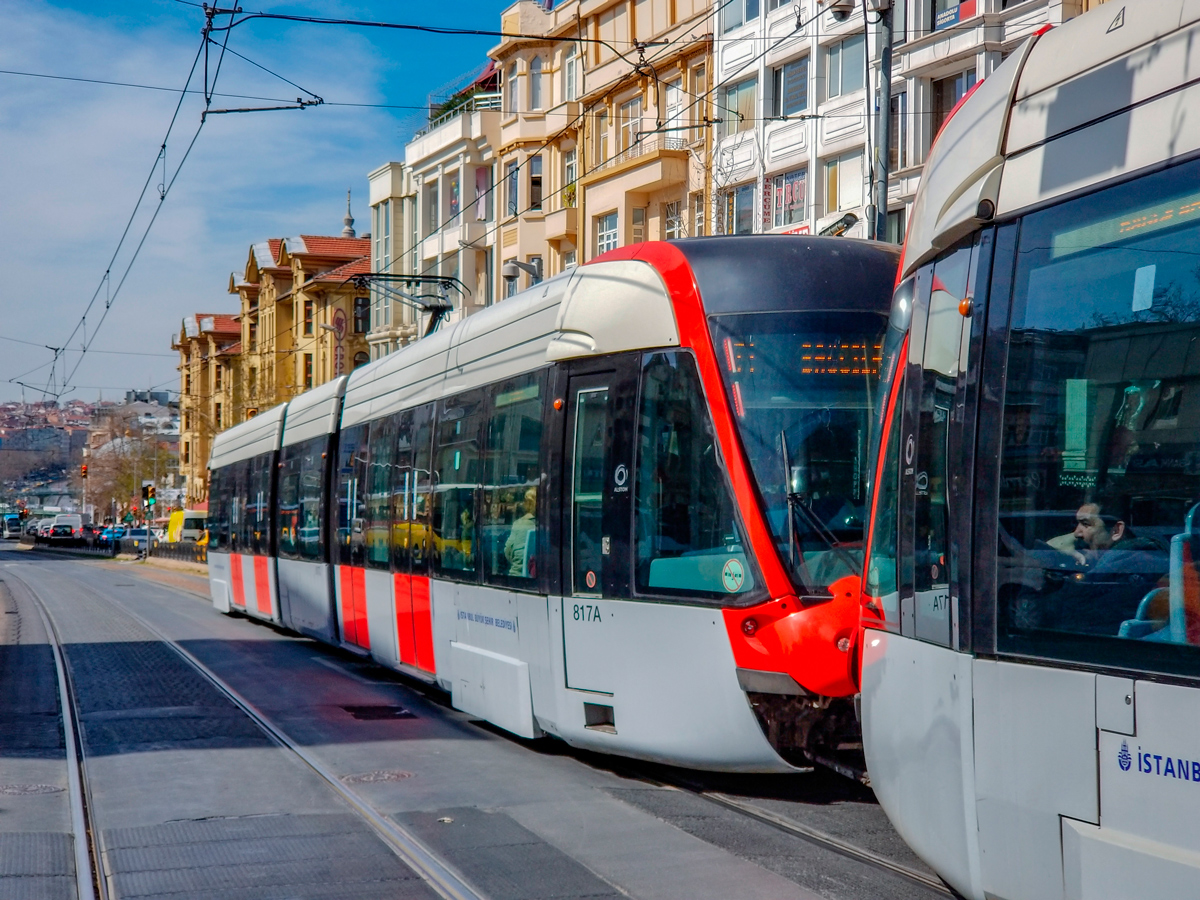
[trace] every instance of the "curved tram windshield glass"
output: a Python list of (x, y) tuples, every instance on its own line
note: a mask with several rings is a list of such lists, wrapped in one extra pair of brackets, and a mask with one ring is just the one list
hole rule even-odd
[(729, 399), (777, 547), (799, 591), (823, 592), (832, 582), (861, 568), (870, 421), (878, 383), (884, 316), (851, 312), (785, 312), (716, 316), (710, 321)]

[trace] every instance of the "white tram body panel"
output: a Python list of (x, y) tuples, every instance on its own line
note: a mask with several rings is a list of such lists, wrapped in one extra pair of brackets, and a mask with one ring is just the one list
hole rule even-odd
[[(300, 633), (328, 642), (338, 641), (337, 620), (334, 614), (333, 581), (330, 564), (323, 559), (297, 559), (278, 554), (276, 563), (278, 584), (277, 596), (282, 624)], [(281, 452), (311, 442), (325, 448), (320, 452), (323, 460), (333, 452), (332, 440), (338, 429), (342, 401), (348, 376), (341, 376), (301, 395), (287, 404), (280, 448)], [(322, 488), (328, 484), (328, 466), (322, 466)]]
[[(270, 496), (269, 486), (267, 490), (255, 490), (250, 500), (261, 523), (265, 544), (257, 550), (245, 547), (215, 549), (209, 551), (210, 585), (215, 606), (224, 611), (233, 611), (278, 623), (279, 611), (274, 557), (269, 552), (270, 511), (267, 507)], [(263, 412), (257, 416), (216, 436), (209, 462), (210, 471), (254, 459), (269, 460), (269, 468), (273, 471), (280, 442), (286, 405), (280, 405)]]
[[(1039, 653), (970, 646), (971, 632), (956, 627), (931, 641), (912, 623), (914, 596), (901, 590), (896, 624), (865, 630), (861, 677), (864, 745), (874, 792), (902, 836), (957, 891), (976, 900), (1097, 900), (1200, 896), (1200, 683), (1184, 669), (1135, 670), (1117, 663), (1093, 664), (1067, 656), (1063, 662)], [(1109, 3), (1027, 42), (996, 69), (946, 124), (932, 150), (913, 209), (901, 275), (919, 285), (929, 264), (978, 231), (1104, 190), (1179, 168), (1200, 157), (1200, 53), (1200, 4), (1192, 0), (1131, 0)], [(1187, 588), (1178, 555), (1184, 523), (1181, 515), (1162, 524), (1160, 543), (1172, 542), (1169, 614), (1164, 575), (1159, 600), (1153, 598), (1156, 576), (1143, 578), (1147, 600), (1122, 625), (1121, 638), (1139, 637), (1161, 627), (1157, 640), (1195, 645), (1193, 612), (1178, 597)], [(1060, 259), (1104, 228), (1151, 231), (1200, 213), (1195, 195), (1173, 207), (1070, 233), (1050, 252)], [(1094, 405), (1078, 377), (1067, 385), (1067, 415), (1093, 415)], [(1156, 371), (1154, 353), (1172, 351), (1166, 331), (1153, 350), (1138, 358), (1139, 374), (1109, 377), (1127, 385)], [(1147, 310), (1164, 295), (1137, 286), (1155, 273), (1153, 264), (1133, 282), (1133, 311)], [(1004, 583), (1006, 565), (1016, 569), (1010, 551), (999, 562), (999, 584), (1018, 596), (1022, 587), (1045, 588), (1042, 578)], [(1137, 351), (1136, 336), (1109, 351), (1109, 370)], [(924, 342), (927, 322), (914, 319), (908, 341)], [(988, 325), (993, 348), (1018, 338)], [(982, 554), (998, 555), (994, 543), (974, 549), (976, 580)], [(1026, 403), (1026, 416), (1042, 414), (1047, 402)], [(1062, 462), (1063, 482), (1084, 463)], [(1116, 477), (1134, 471), (1136, 447)], [(1191, 362), (1173, 374), (1181, 380), (1195, 375)], [(979, 409), (997, 388), (983, 383)], [(975, 486), (981, 496), (1013, 486)], [(1185, 346), (1194, 320), (1185, 317), (1181, 329)], [(1087, 357), (1090, 371), (1100, 371), (1106, 361)], [(996, 606), (995, 596), (962, 601)], [(967, 352), (970, 323), (963, 329), (962, 354)], [(1147, 607), (1161, 602), (1152, 626)], [(1087, 584), (1083, 570), (1065, 579)], [(990, 276), (1007, 286), (1008, 270)], [(1015, 440), (1004, 451), (1021, 459)], [(1139, 436), (1145, 454), (1150, 436)]]

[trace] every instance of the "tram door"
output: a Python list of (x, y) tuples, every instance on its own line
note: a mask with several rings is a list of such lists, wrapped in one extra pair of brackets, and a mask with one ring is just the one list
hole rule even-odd
[(621, 662), (614, 655), (611, 599), (629, 597), (631, 504), (633, 463), (632, 448), (636, 394), (636, 370), (633, 359), (607, 371), (572, 372), (569, 380), (567, 429), (564, 436), (563, 569), (563, 625), (567, 688), (607, 693), (610, 671)]

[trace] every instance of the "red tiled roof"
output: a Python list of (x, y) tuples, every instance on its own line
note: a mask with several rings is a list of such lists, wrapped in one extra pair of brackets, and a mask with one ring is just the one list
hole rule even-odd
[(272, 260), (279, 260), (279, 253), (283, 240), (278, 238), (267, 239)]
[(371, 273), (371, 261), (369, 256), (365, 256), (316, 276), (310, 280), (314, 282), (342, 282), (355, 275)]
[[(344, 259), (353, 259), (370, 254), (370, 240), (362, 238), (349, 238), (329, 236), (300, 235), (305, 244), (307, 255), (338, 257)], [(289, 247), (289, 252), (296, 253), (297, 248)]]
[(242, 351), (242, 343), (238, 341), (219, 351), (220, 353), (230, 355), (239, 355)]
[(212, 333), (221, 334), (241, 334), (241, 329), (237, 316), (228, 314), (217, 314), (212, 315), (213, 323)]

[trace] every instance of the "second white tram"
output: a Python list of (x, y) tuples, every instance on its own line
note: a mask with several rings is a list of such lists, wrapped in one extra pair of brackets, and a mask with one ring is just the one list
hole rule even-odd
[(1200, 50), (1200, 3), (1182, 0), (1117, 0), (1026, 42), (984, 80), (944, 127), (931, 153), (915, 203), (885, 350), (880, 456), (865, 573), (861, 712), (867, 762), (878, 798), (905, 840), (961, 894), (979, 900), (1123, 899), (1200, 897)]

